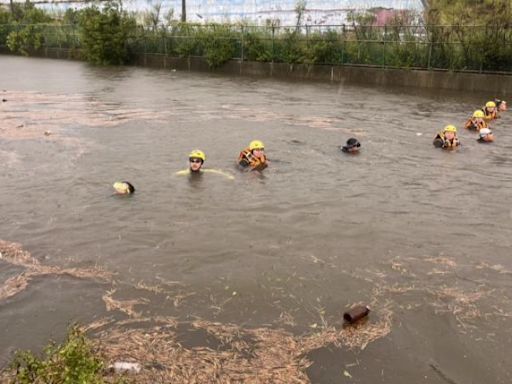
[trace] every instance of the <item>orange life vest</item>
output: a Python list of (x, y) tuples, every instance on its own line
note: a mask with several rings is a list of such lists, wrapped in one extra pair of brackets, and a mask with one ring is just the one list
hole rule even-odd
[(484, 118), (488, 121), (492, 120), (497, 119), (497, 113), (496, 109), (492, 112), (488, 112), (487, 107), (482, 108), (482, 112), (483, 111), (485, 116)]
[(442, 132), (437, 134), (434, 140), (434, 142), (438, 139), (442, 140), (443, 143), (442, 148), (447, 149), (451, 149), (455, 148), (460, 145), (460, 142), (457, 136), (456, 136), (451, 140), (447, 140)]
[(466, 122), (465, 127), (467, 129), (480, 131), (480, 129), (489, 127), (488, 126), (484, 119), (480, 122), (476, 122), (471, 118)]
[(240, 154), (238, 160), (239, 165), (243, 167), (249, 167), (254, 170), (261, 170), (265, 169), (268, 165), (267, 163), (266, 156), (263, 154), (261, 158), (258, 158), (254, 156), (249, 148), (245, 148)]

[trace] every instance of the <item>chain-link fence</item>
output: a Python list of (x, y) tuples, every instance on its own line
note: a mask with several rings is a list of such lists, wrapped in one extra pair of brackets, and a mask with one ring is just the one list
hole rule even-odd
[[(432, 69), (467, 71), (512, 73), (512, 26), (507, 27), (444, 25), (396, 25), (384, 27), (356, 25), (306, 26), (297, 27), (230, 25), (216, 24), (212, 25), (177, 24), (172, 26), (158, 26), (151, 28), (138, 27), (124, 43), (133, 55), (152, 54), (187, 57), (192, 56), (204, 56), (211, 66), (217, 66), (230, 59), (245, 61), (276, 62), (295, 64), (353, 65), (377, 66), (391, 68)], [(0, 45), (9, 45), (10, 33), (22, 33), (31, 35), (36, 43), (33, 48), (80, 48), (80, 32), (78, 26), (66, 25), (0, 25)]]

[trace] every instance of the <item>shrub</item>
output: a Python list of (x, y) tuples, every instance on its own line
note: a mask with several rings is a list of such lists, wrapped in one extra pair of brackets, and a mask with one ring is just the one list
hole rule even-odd
[(210, 68), (215, 68), (220, 66), (232, 58), (235, 52), (235, 44), (236, 38), (230, 27), (225, 25), (212, 25), (211, 27), (203, 30), (201, 34), (202, 45), (204, 50), (203, 53)]
[(7, 45), (12, 52), (17, 52), (28, 56), (31, 50), (37, 50), (43, 46), (44, 38), (41, 27), (37, 25), (27, 25), (10, 32), (7, 38)]
[(72, 327), (69, 332), (67, 338), (63, 344), (59, 345), (52, 343), (45, 348), (44, 357), (40, 359), (31, 352), (27, 351), (18, 351), (10, 367), (15, 373), (14, 384), (20, 384), (47, 383), (56, 384), (78, 384), (82, 383), (93, 384), (100, 384), (104, 383), (101, 374), (103, 364), (101, 360), (95, 356), (90, 343), (78, 327)]
[(198, 35), (196, 27), (193, 25), (185, 23), (180, 23), (173, 28), (172, 32), (174, 44), (173, 45), (173, 50), (181, 57), (189, 57), (193, 55), (197, 54), (201, 46)]
[(244, 35), (244, 55), (247, 60), (254, 61), (258, 61), (265, 62), (270, 61), (274, 58), (272, 58), (271, 36), (267, 36), (263, 33), (253, 32), (249, 32)]
[(81, 31), (81, 40), (84, 56), (90, 62), (96, 64), (125, 64), (129, 59), (129, 53), (127, 47), (127, 41), (136, 29), (136, 23), (134, 18), (121, 10), (120, 2), (112, 1), (107, 1), (101, 11), (97, 6), (92, 6), (83, 10), (80, 12), (79, 23)]
[(38, 9), (31, 3), (28, 2), (22, 5), (16, 5), (11, 19), (13, 20), (11, 27), (6, 39), (6, 44), (12, 52), (20, 53), (27, 56), (31, 50), (37, 50), (43, 46), (45, 41), (45, 36), (43, 32), (44, 24), (50, 23), (52, 19), (45, 11)]
[(286, 29), (282, 36), (276, 37), (275, 41), (276, 61), (282, 61), (289, 64), (297, 64), (305, 62), (306, 55), (305, 42), (302, 38), (300, 34), (295, 30)]
[(335, 31), (330, 30), (324, 33), (315, 33), (310, 37), (308, 51), (308, 62), (316, 64), (337, 64), (341, 63), (343, 45), (340, 39), (340, 35)]

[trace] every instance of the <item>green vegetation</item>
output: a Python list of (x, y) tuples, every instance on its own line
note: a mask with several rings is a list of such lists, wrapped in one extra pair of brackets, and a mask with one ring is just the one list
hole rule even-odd
[(90, 62), (96, 64), (123, 64), (127, 62), (129, 58), (129, 53), (126, 42), (133, 35), (136, 28), (136, 24), (135, 19), (121, 10), (120, 3), (113, 1), (105, 2), (101, 11), (96, 5), (86, 8), (80, 12), (79, 17), (80, 34), (85, 58)]
[(36, 383), (47, 384), (100, 384), (104, 383), (102, 376), (103, 364), (99, 357), (95, 356), (91, 345), (83, 333), (76, 327), (72, 327), (69, 332), (67, 338), (63, 344), (59, 345), (52, 343), (45, 348), (43, 358), (39, 358), (31, 352), (27, 351), (21, 351), (17, 353), (11, 365), (12, 374), (9, 380), (13, 384), (32, 384)]
[(297, 21), (294, 27), (282, 27), (275, 21), (263, 27), (219, 24), (197, 25), (175, 21), (172, 13), (162, 16), (158, 5), (138, 17), (122, 10), (120, 3), (113, 1), (105, 3), (101, 9), (94, 5), (79, 11), (69, 11), (60, 19), (35, 8), (29, 3), (17, 5), (13, 13), (0, 10), (0, 45), (7, 46), (11, 51), (26, 54), (42, 48), (80, 48), (85, 59), (96, 64), (121, 64), (130, 62), (133, 54), (149, 53), (184, 57), (204, 56), (212, 69), (233, 58), (266, 62), (270, 61), (294, 64), (359, 64), (390, 67), (483, 71), (512, 71), (512, 5), (509, 0), (427, 0), (429, 7), (423, 15), (406, 12), (396, 13), (386, 26), (376, 26), (376, 10), (350, 14), (347, 25), (337, 27), (303, 26), (303, 19), (306, 3), (301, 3), (296, 6)]
[(205, 56), (207, 62), (211, 68), (219, 67), (233, 57), (237, 48), (238, 36), (233, 33), (230, 26), (224, 25), (213, 25), (208, 28), (204, 28), (201, 30), (200, 39), (202, 43), (203, 51), (203, 56)]
[[(430, 32), (430, 39), (459, 43), (454, 47), (455, 52), (450, 52), (450, 47), (436, 44), (433, 55), (435, 59), (443, 63), (453, 63), (453, 66), (485, 69), (490, 67), (494, 70), (512, 71), (512, 3), (508, 0), (430, 0), (427, 16), (428, 23), (436, 26)], [(438, 26), (444, 24), (453, 25), (449, 30)]]
[(32, 3), (28, 2), (21, 5), (14, 4), (14, 12), (8, 12), (0, 9), (0, 44), (8, 47), (11, 51), (25, 55), (35, 52), (44, 47), (53, 48), (81, 48), (86, 60), (95, 64), (123, 64), (129, 61), (128, 41), (136, 31), (136, 23), (134, 17), (121, 10), (121, 3), (114, 1), (107, 1), (100, 10), (95, 4), (80, 11), (68, 10), (61, 19), (35, 7)]
[(26, 3), (22, 5), (15, 4), (14, 9), (14, 13), (11, 20), (10, 15), (5, 14), (0, 15), (0, 20), (10, 21), (11, 25), (7, 28), (2, 28), (2, 32), (0, 36), (4, 38), (9, 49), (14, 52), (19, 52), (24, 54), (28, 54), (30, 50), (39, 49), (44, 43), (44, 34), (45, 24), (51, 22), (51, 17), (43, 11), (36, 8), (30, 3)]

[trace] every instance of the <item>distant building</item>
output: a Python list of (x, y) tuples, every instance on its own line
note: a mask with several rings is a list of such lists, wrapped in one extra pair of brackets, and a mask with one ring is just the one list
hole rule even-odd
[(408, 9), (379, 9), (374, 11), (375, 15), (375, 20), (373, 25), (378, 26), (383, 26), (388, 25), (397, 19), (408, 20), (410, 21), (413, 20), (415, 15)]
[[(188, 21), (201, 23), (208, 22), (235, 22), (243, 20), (255, 25), (263, 25), (269, 20), (279, 20), (281, 25), (294, 25), (296, 19), (295, 8), (297, 0), (186, 0)], [(304, 24), (315, 25), (339, 25), (345, 23), (350, 12), (381, 8), (396, 10), (415, 10), (419, 11), (423, 9), (422, 0), (306, 0), (306, 10), (304, 16)], [(144, 11), (152, 8), (155, 4), (162, 3), (162, 15), (173, 9), (175, 18), (179, 19), (181, 15), (181, 0), (126, 0), (122, 2), (124, 8), (131, 11)], [(40, 7), (56, 11), (64, 11), (69, 8), (82, 8), (91, 3), (83, 0), (30, 0)], [(10, 0), (0, 0), (0, 3), (8, 4)], [(25, 0), (13, 0), (17, 2), (25, 2)], [(383, 13), (382, 18), (386, 18), (387, 13)]]

